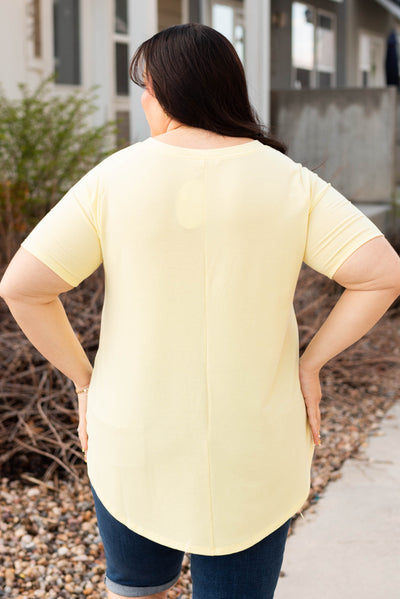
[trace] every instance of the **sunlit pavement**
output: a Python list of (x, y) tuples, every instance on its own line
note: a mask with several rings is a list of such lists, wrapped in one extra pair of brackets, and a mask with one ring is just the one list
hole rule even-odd
[(282, 570), (284, 574), (279, 580), (274, 599), (400, 599), (400, 401), (398, 400), (382, 421), (380, 429), (369, 438), (367, 447), (363, 449), (357, 459), (349, 459), (343, 466), (340, 479), (329, 484), (317, 504), (305, 512), (305, 520), (297, 519), (295, 533), (288, 538)]

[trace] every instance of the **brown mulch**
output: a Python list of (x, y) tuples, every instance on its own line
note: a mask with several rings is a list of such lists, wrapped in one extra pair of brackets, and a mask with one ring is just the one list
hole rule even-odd
[[(25, 339), (1, 302), (0, 307), (1, 330), (0, 343), (1, 378), (0, 383), (0, 497), (0, 597), (26, 597), (52, 599), (63, 597), (88, 597), (95, 599), (106, 596), (103, 583), (104, 555), (97, 531), (92, 499), (76, 434), (77, 420), (77, 406), (72, 384), (45, 362)], [(312, 471), (312, 486), (304, 509), (317, 502), (322, 491), (329, 481), (339, 477), (341, 464), (365, 445), (370, 434), (379, 433), (379, 422), (399, 396), (400, 364), (400, 306), (392, 308), (376, 326), (360, 341), (327, 365), (322, 372), (323, 400), (321, 405), (322, 419), (322, 446), (316, 450)], [(340, 293), (336, 284), (305, 268), (302, 272), (295, 302), (299, 325), (301, 347), (305, 346), (327, 315)], [(102, 301), (102, 277), (99, 271), (77, 289), (67, 294), (63, 300), (76, 332), (92, 359), (96, 351)], [(186, 554), (181, 578), (168, 595), (168, 599), (188, 599), (191, 595), (190, 560)]]

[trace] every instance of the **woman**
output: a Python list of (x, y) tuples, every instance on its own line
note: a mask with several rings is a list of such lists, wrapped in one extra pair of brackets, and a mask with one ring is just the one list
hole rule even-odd
[[(400, 260), (378, 229), (339, 193), (313, 173), (285, 156), (283, 145), (265, 135), (250, 107), (242, 64), (228, 40), (207, 26), (188, 24), (165, 29), (140, 46), (131, 62), (131, 78), (144, 88), (142, 103), (152, 136), (112, 155), (82, 178), (29, 235), (7, 269), (0, 290), (20, 326), (42, 354), (74, 382), (79, 398), (79, 438), (87, 457), (88, 471), (106, 555), (108, 597), (163, 597), (179, 577), (184, 552), (190, 552), (194, 599), (272, 599), (278, 577), (290, 520), (308, 497), (313, 449), (319, 442), (320, 369), (327, 361), (360, 338), (380, 318), (400, 292)], [(297, 329), (292, 302), (302, 260), (347, 288), (302, 356), (299, 369)], [(105, 294), (99, 348), (93, 369), (70, 326), (58, 297), (90, 275), (102, 262), (105, 268)]]

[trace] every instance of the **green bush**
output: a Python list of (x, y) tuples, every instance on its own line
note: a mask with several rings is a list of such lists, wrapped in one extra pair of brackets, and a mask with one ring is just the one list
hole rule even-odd
[(56, 97), (52, 77), (42, 82), (32, 93), (24, 83), (19, 85), (21, 96), (19, 100), (10, 100), (0, 93), (0, 249), (3, 259), (9, 260), (23, 238), (32, 227), (62, 196), (82, 175), (115, 149), (115, 123), (109, 122), (100, 126), (91, 126), (88, 119), (96, 110), (96, 98), (95, 89), (70, 93), (66, 95)]

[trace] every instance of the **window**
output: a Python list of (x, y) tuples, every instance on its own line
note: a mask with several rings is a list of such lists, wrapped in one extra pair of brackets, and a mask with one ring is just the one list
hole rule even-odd
[(336, 45), (335, 16), (331, 14), (300, 2), (294, 2), (292, 6), (292, 56), (293, 86), (297, 88), (311, 88), (316, 87), (323, 88), (335, 86), (336, 66)]
[(32, 6), (33, 20), (33, 35), (34, 57), (39, 59), (42, 55), (41, 25), (40, 12), (40, 0), (33, 0)]
[(53, 7), (54, 37), (54, 54), (55, 60), (56, 82), (62, 84), (69, 84), (76, 85), (80, 84), (80, 37), (79, 0), (54, 0)]
[(317, 87), (333, 87), (335, 72), (336, 53), (335, 50), (335, 40), (334, 17), (323, 13), (319, 11), (317, 14), (316, 43), (316, 59), (317, 81)]
[(243, 64), (244, 61), (244, 16), (243, 3), (238, 1), (228, 0), (225, 2), (213, 2), (212, 7), (212, 27), (217, 30), (228, 38), (234, 46)]
[(128, 45), (124, 43), (117, 42), (115, 45), (116, 59), (116, 91), (117, 95), (128, 95), (129, 93), (128, 63)]
[(127, 0), (115, 0), (115, 25), (114, 29), (115, 53), (115, 91), (118, 96), (129, 96), (129, 77), (128, 73), (129, 67), (129, 47), (128, 24), (128, 9)]
[(385, 86), (384, 63), (385, 65), (385, 39), (374, 34), (366, 32), (361, 32), (359, 36), (359, 84), (363, 87), (376, 87)]
[(314, 67), (314, 27), (312, 9), (301, 3), (294, 2), (292, 8), (292, 63), (295, 73), (295, 87), (313, 87), (312, 82)]
[[(41, 0), (29, 0), (26, 7), (27, 8), (26, 15), (27, 16), (26, 23), (26, 31), (28, 43), (27, 47), (28, 61), (35, 61), (42, 58), (42, 30), (41, 7)], [(32, 67), (33, 63), (31, 63)]]
[(130, 136), (130, 112), (129, 89), (129, 21), (128, 0), (114, 0), (114, 33), (113, 37), (115, 61), (115, 66), (114, 85), (115, 95), (113, 103), (114, 112), (116, 117), (117, 133), (117, 146), (121, 148), (129, 144)]
[(201, 21), (201, 10), (200, 1), (198, 0), (188, 0), (188, 20), (189, 22), (193, 22), (200, 23)]
[(115, 9), (115, 33), (128, 34), (128, 15), (127, 0), (116, 0)]

